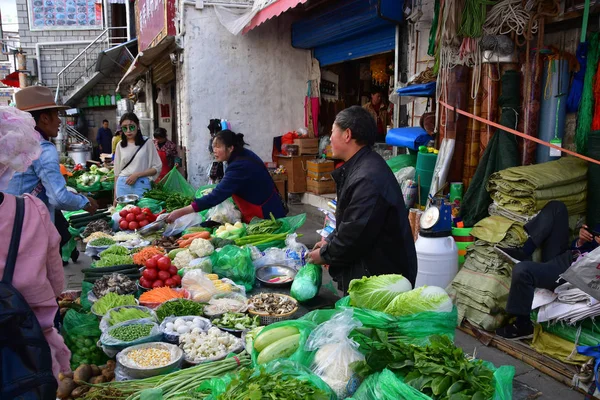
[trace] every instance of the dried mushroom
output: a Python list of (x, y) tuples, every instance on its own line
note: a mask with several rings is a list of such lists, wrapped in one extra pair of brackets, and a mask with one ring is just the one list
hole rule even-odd
[(253, 310), (258, 313), (263, 313), (271, 315), (280, 315), (292, 312), (297, 306), (297, 302), (289, 297), (274, 293), (261, 293), (250, 298), (250, 305)]

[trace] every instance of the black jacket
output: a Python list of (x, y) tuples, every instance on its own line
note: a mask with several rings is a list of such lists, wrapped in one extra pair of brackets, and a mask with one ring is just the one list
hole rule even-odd
[(405, 205), (400, 187), (391, 170), (380, 155), (365, 146), (342, 166), (332, 173), (337, 186), (336, 230), (327, 238), (328, 243), (321, 248), (320, 254), (325, 263), (330, 265), (329, 271), (341, 291), (347, 292), (350, 280), (364, 276), (387, 274), (401, 274), (414, 285), (417, 273), (417, 263), (416, 252)]

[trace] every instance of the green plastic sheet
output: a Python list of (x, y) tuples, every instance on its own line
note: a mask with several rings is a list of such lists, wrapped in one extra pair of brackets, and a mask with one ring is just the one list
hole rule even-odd
[(404, 154), (388, 159), (386, 162), (387, 164), (392, 170), (395, 173), (403, 168), (408, 167), (416, 167), (417, 154)]
[(190, 197), (194, 197), (196, 191), (194, 189), (181, 174), (175, 166), (161, 181), (164, 190), (168, 192), (179, 193), (185, 196)]

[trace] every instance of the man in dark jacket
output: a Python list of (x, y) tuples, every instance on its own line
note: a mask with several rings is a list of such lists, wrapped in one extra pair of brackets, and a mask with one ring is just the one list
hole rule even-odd
[(331, 134), (331, 144), (334, 157), (344, 160), (345, 164), (331, 173), (337, 185), (337, 193), (336, 230), (324, 241), (318, 243), (310, 254), (312, 262), (318, 264), (328, 264), (330, 274), (337, 283), (340, 290), (347, 292), (350, 280), (366, 276), (388, 274), (402, 274), (414, 285), (417, 273), (417, 263), (415, 247), (401, 190), (392, 172), (380, 155), (371, 150), (376, 136), (377, 128), (373, 119), (367, 110), (357, 106), (353, 106), (340, 112), (336, 117)]

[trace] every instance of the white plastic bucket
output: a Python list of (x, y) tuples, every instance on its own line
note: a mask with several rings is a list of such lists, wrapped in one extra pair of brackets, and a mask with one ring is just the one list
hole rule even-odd
[(458, 272), (457, 246), (452, 236), (440, 237), (426, 237), (419, 235), (415, 245), (418, 263), (418, 270), (415, 287), (426, 286), (436, 286), (446, 288), (452, 281)]

